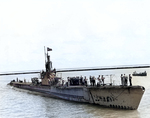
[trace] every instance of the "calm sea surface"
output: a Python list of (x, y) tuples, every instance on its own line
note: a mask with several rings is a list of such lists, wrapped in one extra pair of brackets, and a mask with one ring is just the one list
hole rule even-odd
[[(64, 78), (68, 76), (81, 76), (81, 75), (89, 77), (89, 75), (95, 76), (96, 78), (99, 74), (101, 75), (105, 75), (105, 82), (108, 83), (111, 81), (113, 82), (113, 85), (119, 85), (120, 83), (120, 74), (124, 74), (128, 75), (130, 73), (132, 74), (134, 70), (135, 71), (140, 72), (147, 71), (148, 75), (149, 76), (143, 77), (133, 77), (132, 79), (133, 85), (140, 85), (144, 86), (146, 90), (144, 94), (138, 109), (136, 110), (124, 110), (108, 108), (105, 108), (98, 105), (86, 104), (84, 104), (73, 102), (57, 99), (45, 97), (42, 96), (28, 91), (17, 89), (12, 88), (12, 87), (7, 85), (12, 79), (16, 79), (18, 76), (18, 78), (23, 80), (25, 77), (29, 82), (31, 77), (35, 77), (39, 75), (26, 75), (0, 76), (0, 118), (120, 118), (118, 117), (125, 118), (149, 118), (150, 116), (150, 69), (128, 69), (130, 70), (122, 70), (92, 71), (85, 72), (63, 73), (58, 75), (60, 75)], [(109, 74), (112, 74), (112, 78), (110, 78)]]

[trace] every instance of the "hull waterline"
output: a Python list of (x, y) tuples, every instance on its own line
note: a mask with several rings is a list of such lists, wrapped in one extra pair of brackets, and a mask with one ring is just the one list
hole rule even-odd
[(145, 88), (141, 86), (100, 86), (101, 87), (94, 86), (96, 87), (90, 86), (70, 86), (66, 87), (62, 86), (35, 86), (31, 84), (19, 83), (13, 82), (9, 84), (14, 87), (31, 91), (38, 92), (50, 97), (58, 98), (66, 100), (79, 102), (88, 103), (97, 104), (101, 106), (116, 108), (133, 110), (137, 109), (140, 103), (142, 97), (145, 90)]

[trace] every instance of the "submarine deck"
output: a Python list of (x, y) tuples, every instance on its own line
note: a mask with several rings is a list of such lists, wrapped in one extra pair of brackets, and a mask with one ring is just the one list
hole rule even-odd
[[(142, 86), (136, 85), (132, 86), (128, 86), (116, 85), (106, 85), (102, 86), (104, 85), (99, 86), (95, 86), (87, 85), (89, 86), (81, 85), (77, 85), (79, 86), (75, 85), (73, 86), (54, 86), (52, 87), (63, 88), (69, 88), (67, 89), (72, 88), (94, 88), (92, 89), (97, 88), (104, 88), (102, 89), (109, 88), (118, 88), (116, 89), (121, 88), (142, 88), (144, 90), (146, 89)], [(25, 82), (27, 83), (22, 82), (24, 83), (16, 82), (11, 82), (15, 85), (19, 85), (17, 84), (22, 85), (33, 86), (42, 87), (48, 88), (46, 87), (50, 87), (52, 86), (44, 85), (34, 85), (30, 82)]]

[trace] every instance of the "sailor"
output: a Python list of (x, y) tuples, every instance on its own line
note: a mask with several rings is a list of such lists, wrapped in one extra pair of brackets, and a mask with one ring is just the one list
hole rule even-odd
[(127, 75), (126, 77), (124, 73), (124, 85), (127, 86), (128, 84), (128, 78)]
[(126, 78), (125, 74), (124, 73), (123, 80), (123, 85), (126, 85), (125, 77)]
[(128, 77), (127, 75), (125, 79), (126, 83), (126, 87), (128, 84)]
[(26, 79), (24, 79), (24, 83), (26, 83)]
[(87, 80), (85, 75), (84, 81), (84, 85), (87, 86)]
[(62, 80), (62, 87), (64, 84), (64, 80)]
[(93, 85), (94, 87), (95, 84), (95, 79), (94, 75), (92, 79)]
[(83, 85), (83, 77), (81, 75), (80, 80), (80, 85)]
[(92, 77), (91, 76), (89, 77), (90, 81), (90, 85), (92, 86)]
[(101, 83), (100, 74), (97, 79), (98, 81), (97, 85), (100, 85)]
[(44, 78), (45, 73), (43, 69), (41, 73), (41, 78), (44, 79)]
[(70, 79), (71, 78), (67, 77), (68, 83), (69, 86), (70, 84)]
[(54, 72), (56, 76), (56, 69), (54, 67), (53, 72), (53, 74)]
[(121, 85), (124, 85), (124, 78), (122, 73), (121, 76)]
[(130, 86), (132, 86), (132, 79), (131, 74), (129, 74), (129, 78)]
[(104, 79), (105, 79), (102, 74), (101, 79), (103, 83), (103, 87), (104, 85)]

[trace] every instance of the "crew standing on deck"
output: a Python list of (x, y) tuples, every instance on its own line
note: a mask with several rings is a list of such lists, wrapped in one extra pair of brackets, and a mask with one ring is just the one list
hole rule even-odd
[(124, 85), (127, 86), (128, 84), (128, 78), (124, 73)]
[(101, 79), (103, 83), (103, 87), (104, 85), (104, 79), (105, 79), (102, 74)]
[(85, 75), (84, 81), (84, 85), (87, 86), (87, 80)]
[(92, 86), (92, 77), (91, 76), (89, 77), (90, 81), (90, 85)]
[(80, 85), (83, 85), (83, 77), (81, 75), (80, 80)]
[(121, 85), (124, 85), (124, 78), (122, 73), (121, 76)]
[(93, 75), (92, 80), (92, 85), (95, 86), (95, 77)]
[(129, 78), (130, 86), (132, 86), (132, 78), (131, 74), (129, 74)]
[(125, 74), (124, 73), (123, 80), (123, 84), (125, 87), (126, 84), (126, 80), (125, 82), (126, 78)]
[(97, 79), (98, 81), (97, 85), (100, 86), (101, 84), (100, 74)]
[(64, 80), (62, 80), (62, 86), (64, 86)]

